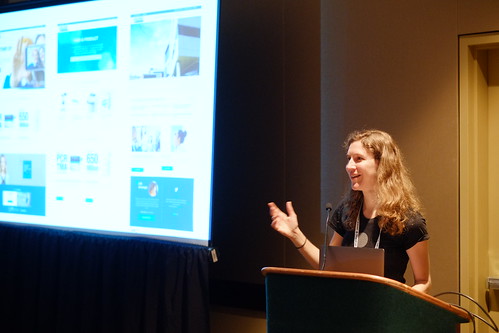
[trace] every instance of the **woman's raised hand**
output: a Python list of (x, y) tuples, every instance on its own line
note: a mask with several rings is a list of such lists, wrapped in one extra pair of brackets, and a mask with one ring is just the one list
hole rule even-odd
[(293, 208), (291, 200), (286, 203), (286, 208), (287, 214), (277, 207), (277, 205), (273, 202), (268, 203), (269, 211), (272, 221), (271, 226), (277, 231), (284, 236), (288, 238), (293, 238), (295, 232), (298, 227), (298, 221), (297, 216)]

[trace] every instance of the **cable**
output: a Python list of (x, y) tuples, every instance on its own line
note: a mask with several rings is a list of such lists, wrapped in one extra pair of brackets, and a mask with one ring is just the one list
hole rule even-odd
[(472, 313), (472, 312), (457, 304), (449, 303), (451, 305), (461, 309), (466, 312), (467, 312), (471, 319), (471, 320), (473, 327), (473, 333), (476, 333), (476, 329), (475, 314)]
[(449, 292), (444, 292), (434, 295), (434, 297), (438, 297), (442, 295), (451, 294), (460, 296), (464, 297), (479, 307), (480, 310), (486, 315), (488, 319), (492, 324), (492, 325), (484, 319), (476, 314), (475, 314), (470, 311), (465, 309), (461, 306), (453, 304), (451, 304), (462, 309), (470, 314), (472, 319), (473, 325), (473, 333), (476, 330), (474, 317), (475, 318), (477, 318), (486, 324), (490, 327), (496, 332), (499, 332), (499, 328), (498, 327), (494, 321), (488, 313), (479, 303), (469, 296), (458, 292), (447, 291)]
[(458, 292), (443, 292), (433, 296), (436, 297), (446, 294), (452, 294), (464, 297), (466, 298), (478, 306), (491, 322), (492, 322), (493, 326), (491, 324), (481, 317), (465, 309), (461, 306), (453, 304), (452, 305), (456, 306), (464, 310), (472, 316), (474, 328), (475, 331), (475, 323), (474, 318), (477, 318), (486, 324), (494, 330), (495, 332), (499, 332), (499, 329), (494, 321), (487, 312), (479, 303), (469, 296)]

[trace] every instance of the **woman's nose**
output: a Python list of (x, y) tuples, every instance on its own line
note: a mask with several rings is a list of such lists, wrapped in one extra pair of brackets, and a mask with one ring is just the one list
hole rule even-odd
[(350, 159), (352, 158), (348, 159), (346, 166), (346, 170), (348, 170), (346, 171), (354, 169), (355, 166), (352, 159)]

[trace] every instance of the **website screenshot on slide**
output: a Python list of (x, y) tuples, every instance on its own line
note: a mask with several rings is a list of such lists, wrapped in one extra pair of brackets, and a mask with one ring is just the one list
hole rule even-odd
[(0, 21), (0, 95), (2, 102), (0, 113), (0, 221), (24, 223), (109, 232), (129, 233), (186, 239), (202, 244), (209, 241), (211, 211), (217, 23), (217, 1), (144, 1), (139, 4), (128, 1), (93, 1), (26, 11), (2, 14)]

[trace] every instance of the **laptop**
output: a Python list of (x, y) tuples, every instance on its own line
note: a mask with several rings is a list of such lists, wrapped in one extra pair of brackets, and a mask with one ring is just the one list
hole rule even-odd
[[(384, 276), (384, 249), (366, 248), (359, 248), (343, 246), (327, 246), (326, 261), (324, 266), (324, 270), (329, 271), (360, 273), (370, 274), (380, 276)], [(324, 259), (323, 256), (323, 251), (321, 248), (321, 266)]]

